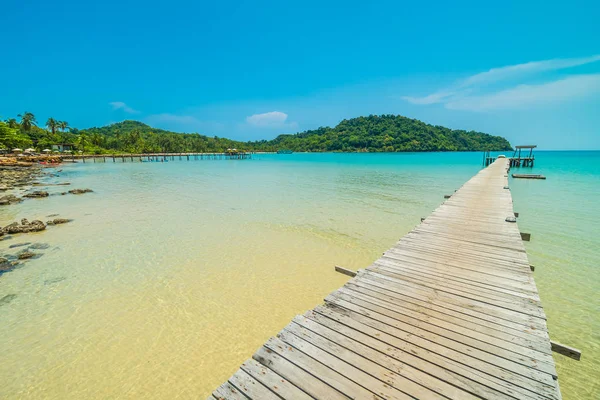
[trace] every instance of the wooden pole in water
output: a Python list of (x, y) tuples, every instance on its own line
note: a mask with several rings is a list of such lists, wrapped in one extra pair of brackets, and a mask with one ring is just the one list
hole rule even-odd
[(336, 265), (335, 267), (335, 271), (351, 277), (355, 277), (357, 274), (357, 273), (351, 270)]
[(552, 351), (553, 351), (571, 358), (575, 360), (579, 361), (581, 357), (581, 351), (575, 348), (570, 347), (554, 341), (550, 341)]

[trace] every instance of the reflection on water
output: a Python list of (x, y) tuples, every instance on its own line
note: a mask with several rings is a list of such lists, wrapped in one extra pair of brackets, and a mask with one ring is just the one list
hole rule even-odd
[[(17, 252), (8, 245), (20, 242), (47, 243), (49, 248), (33, 250), (44, 255), (0, 277), (0, 398), (145, 398), (162, 399), (203, 397), (226, 378), (268, 338), (280, 330), (295, 315), (320, 303), (324, 296), (344, 283), (346, 278), (332, 271), (335, 264), (355, 269), (367, 266), (427, 214), (480, 168), (481, 153), (397, 155), (347, 154), (258, 156), (252, 161), (180, 161), (165, 163), (114, 163), (66, 166), (57, 182), (72, 181), (71, 188), (90, 187), (96, 192), (78, 196), (55, 196), (0, 209), (0, 225), (25, 217), (31, 220), (53, 214), (76, 221), (37, 233), (0, 242), (0, 255)], [(598, 304), (593, 295), (598, 287), (598, 217), (598, 179), (600, 171), (586, 173), (567, 190), (539, 155), (538, 164), (548, 178), (547, 182), (511, 182), (522, 229), (532, 233), (532, 242), (527, 245), (554, 339), (584, 349), (584, 361), (577, 365), (557, 356), (564, 398), (589, 398), (600, 390), (592, 383), (598, 357)], [(583, 173), (560, 171), (563, 181)], [(582, 190), (587, 200), (571, 203)]]

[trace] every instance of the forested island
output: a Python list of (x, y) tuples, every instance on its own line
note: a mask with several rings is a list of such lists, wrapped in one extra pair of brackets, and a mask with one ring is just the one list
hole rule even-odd
[(0, 149), (7, 149), (33, 147), (39, 151), (52, 148), (55, 144), (68, 144), (82, 152), (95, 154), (112, 153), (187, 152), (221, 152), (233, 148), (245, 151), (275, 151), (283, 149), (295, 151), (320, 152), (413, 152), (436, 151), (498, 151), (511, 150), (511, 144), (504, 138), (474, 131), (454, 130), (440, 126), (430, 125), (418, 120), (396, 115), (374, 115), (343, 120), (335, 128), (324, 127), (295, 134), (282, 134), (271, 140), (244, 142), (194, 133), (178, 133), (151, 127), (141, 122), (128, 120), (106, 126), (81, 129), (70, 127), (67, 122), (49, 118), (41, 128), (34, 114), (26, 112), (17, 117), (0, 122)]

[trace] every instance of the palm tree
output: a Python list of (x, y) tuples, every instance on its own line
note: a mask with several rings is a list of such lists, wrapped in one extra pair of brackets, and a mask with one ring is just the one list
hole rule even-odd
[(68, 126), (68, 123), (65, 121), (58, 121), (58, 126), (63, 132), (71, 127)]
[(6, 121), (6, 122), (11, 129), (15, 129), (19, 127), (19, 124), (15, 118), (11, 118), (7, 120)]
[(92, 134), (91, 139), (92, 144), (99, 146), (101, 145), (103, 141), (103, 136), (98, 133), (97, 132)]
[(77, 144), (81, 151), (84, 152), (85, 152), (85, 146), (87, 143), (87, 137), (85, 133), (81, 133), (78, 138), (77, 140)]
[(25, 112), (22, 114), (18, 114), (18, 117), (22, 119), (20, 123), (21, 127), (24, 131), (30, 131), (31, 127), (36, 125), (37, 121), (33, 113), (29, 112)]
[(51, 131), (53, 136), (56, 134), (56, 130), (59, 126), (59, 122), (53, 118), (51, 117), (47, 119), (46, 126), (50, 131)]

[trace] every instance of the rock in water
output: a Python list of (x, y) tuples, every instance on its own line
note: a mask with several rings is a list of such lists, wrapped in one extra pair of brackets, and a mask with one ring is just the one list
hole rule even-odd
[(29, 225), (29, 223), (28, 219), (24, 218), (21, 221), (21, 225)]
[(35, 232), (43, 230), (47, 227), (42, 221), (36, 220), (30, 222), (26, 219), (23, 219), (20, 226), (17, 221), (1, 229), (2, 234), (7, 234), (24, 233)]
[(22, 260), (27, 259), (29, 259), (35, 256), (36, 256), (36, 254), (32, 252), (27, 251), (23, 251), (25, 252), (22, 252), (18, 255), (18, 259)]
[(21, 202), (23, 200), (13, 195), (5, 195), (7, 196), (0, 197), (0, 205), (7, 205)]
[(2, 305), (8, 304), (16, 298), (18, 296), (15, 294), (10, 294), (8, 295), (3, 296), (5, 297), (0, 298), (0, 306), (4, 306)]
[(40, 198), (47, 197), (49, 196), (48, 192), (44, 191), (34, 191), (34, 192), (26, 194), (22, 197), (33, 198)]
[(69, 190), (68, 192), (72, 194), (82, 194), (92, 192), (94, 191), (86, 187), (86, 189), (77, 189)]
[(9, 271), (14, 268), (13, 267), (13, 266), (8, 259), (4, 257), (0, 257), (0, 273)]
[(45, 243), (36, 243), (29, 246), (29, 249), (39, 250), (43, 249), (47, 249), (51, 246), (49, 244)]
[(54, 225), (67, 223), (72, 221), (72, 219), (57, 218), (52, 221)]
[(19, 243), (10, 245), (9, 248), (15, 248), (20, 247), (27, 246), (31, 244), (31, 242), (26, 242), (24, 243)]

